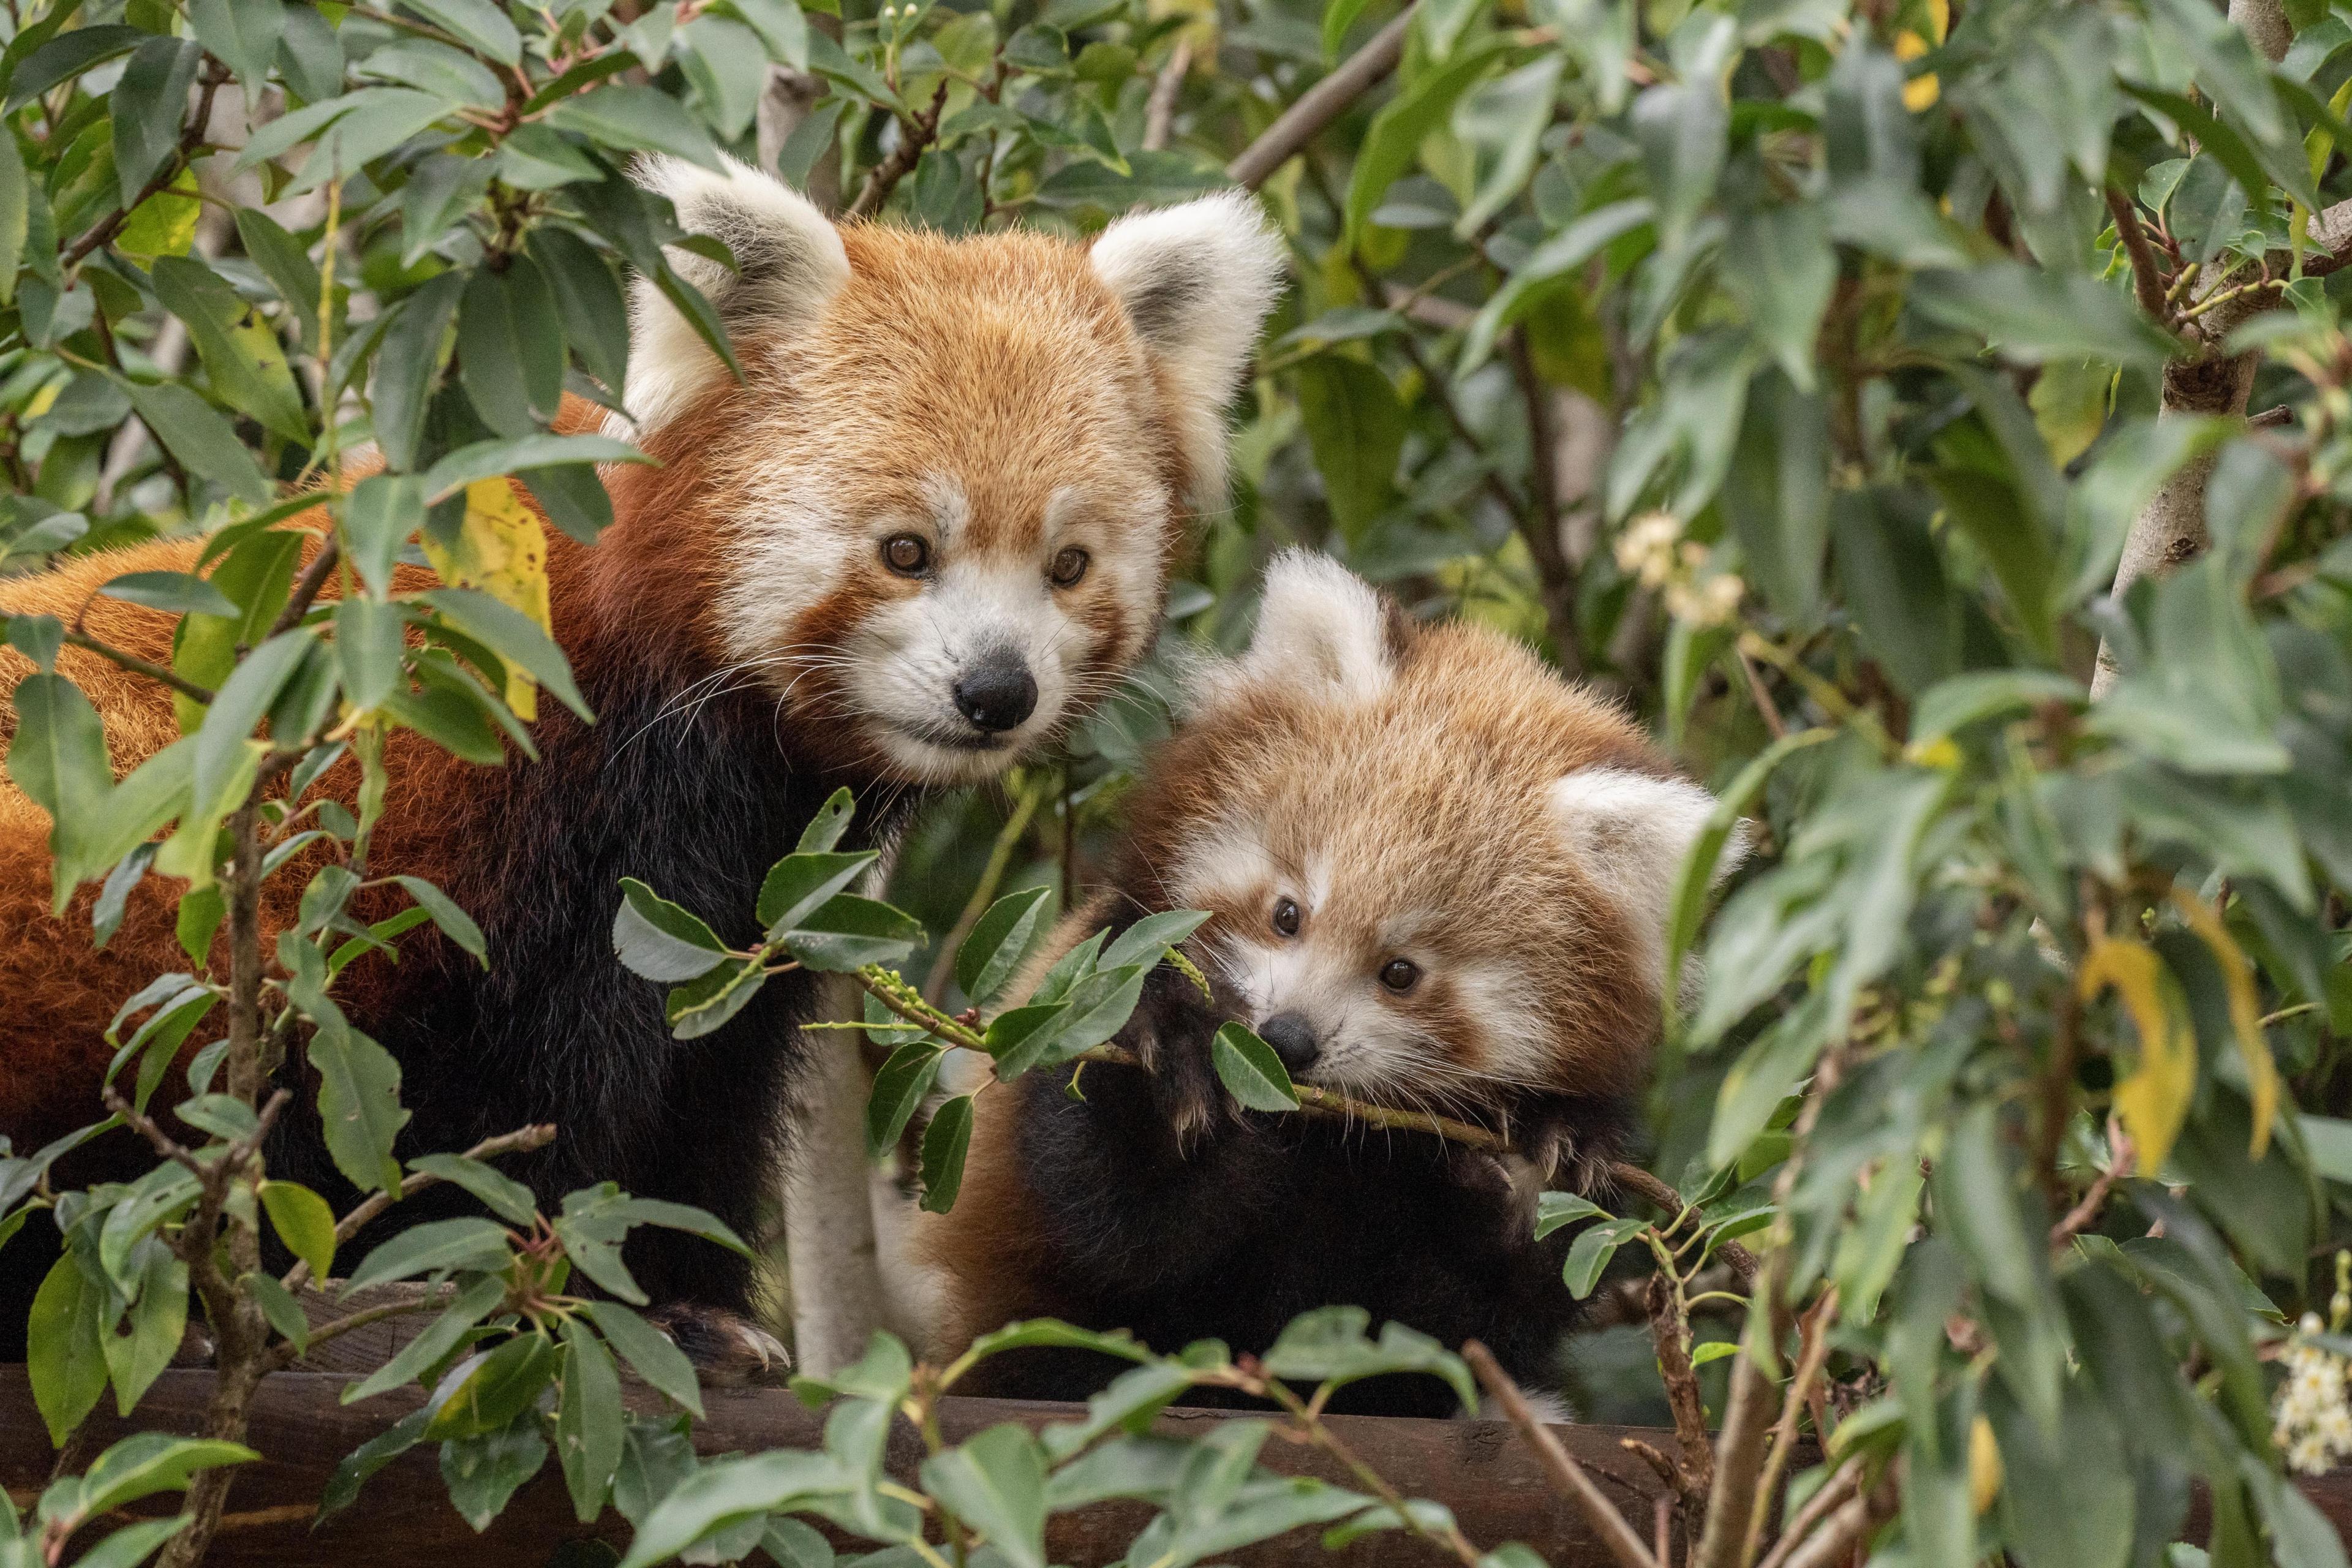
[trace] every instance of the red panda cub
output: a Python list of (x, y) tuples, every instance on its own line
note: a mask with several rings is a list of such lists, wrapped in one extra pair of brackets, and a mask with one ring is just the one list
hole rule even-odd
[[(647, 281), (635, 284), (624, 405), (610, 426), (656, 460), (606, 472), (615, 519), (593, 547), (552, 536), (546, 557), (553, 626), (596, 721), (543, 703), (531, 755), (466, 761), (403, 730), (387, 745), (391, 784), (369, 871), (427, 878), (474, 915), (488, 942), (486, 965), (425, 930), (403, 940), (398, 963), (362, 957), (336, 991), (352, 1025), (381, 1041), (401, 1064), (404, 1158), (552, 1121), (555, 1143), (507, 1164), (552, 1213), (563, 1194), (596, 1182), (704, 1207), (750, 1235), (775, 1173), (818, 982), (785, 975), (721, 1028), (696, 1041), (672, 1038), (658, 988), (620, 968), (610, 934), (623, 876), (641, 877), (745, 942), (761, 877), (840, 785), (858, 795), (853, 848), (886, 838), (918, 791), (983, 781), (1061, 734), (1150, 645), (1190, 518), (1224, 495), (1224, 411), (1281, 279), (1281, 240), (1236, 192), (1119, 219), (1091, 242), (1010, 231), (955, 239), (877, 223), (838, 226), (772, 176), (654, 159), (643, 172), (688, 230), (723, 240), (736, 265), (675, 253), (724, 321), (744, 374), (734, 377)], [(147, 877), (112, 942), (92, 953), (88, 886), (53, 918), (47, 814), (0, 780), (0, 1129), (24, 1152), (96, 1118), (112, 1009), (157, 974), (185, 967), (174, 933), (178, 885)], [(89, 614), (88, 629), (116, 647), (169, 663), (172, 617), (93, 594), (126, 571), (195, 569), (201, 539), (72, 558), (49, 574), (0, 583), (0, 614)], [(646, 1228), (625, 1251), (639, 1285), (710, 1344), (745, 1343), (752, 1263), (694, 1237)], [(179, 738), (168, 691), (72, 649), (60, 661), (99, 708), (121, 772)], [(294, 1068), (295, 1106), (275, 1129), (269, 1169), (347, 1199)], [(0, 1356), (58, 1240), (44, 1220), (0, 1254)], [(79, 1151), (76, 1182), (146, 1168), (144, 1146), (121, 1133)], [(468, 1200), (448, 1186), (398, 1204), (361, 1242)], [(262, 947), (297, 922), (300, 877), (270, 884)], [(0, 695), (32, 666), (0, 647)], [(349, 799), (357, 770), (345, 762), (320, 787)], [(566, 427), (591, 426), (593, 411), (568, 403)]]
[[(1523, 1384), (1557, 1387), (1559, 1339), (1578, 1310), (1559, 1276), (1569, 1236), (1534, 1240), (1534, 1197), (1546, 1178), (1588, 1187), (1625, 1140), (1659, 1022), (1665, 909), (1678, 868), (1717, 802), (1673, 771), (1627, 719), (1500, 635), (1465, 623), (1421, 627), (1328, 557), (1292, 552), (1273, 563), (1249, 649), (1197, 675), (1194, 707), (1138, 786), (1106, 891), (1062, 925), (1047, 960), (1091, 931), (1178, 907), (1213, 911), (1186, 951), (1213, 982), (1213, 1003), (1171, 965), (1155, 970), (1121, 1043), (1147, 1068), (1087, 1067), (1073, 1099), (1061, 1074), (1034, 1073), (981, 1099), (961, 1199), (951, 1215), (926, 1221), (917, 1247), (940, 1289), (941, 1353), (1013, 1319), (1052, 1316), (1097, 1329), (1126, 1327), (1166, 1352), (1204, 1337), (1261, 1353), (1297, 1313), (1345, 1303), (1458, 1345), (1480, 1338)], [(1427, 1135), (1235, 1108), (1210, 1067), (1210, 1038), (1225, 1019), (1242, 1020), (1276, 1048), (1295, 1079), (1372, 1103), (1446, 1113), (1508, 1133), (1517, 1153), (1480, 1154)], [(974, 1393), (1075, 1399), (1101, 1385), (1111, 1363), (1088, 1353), (1035, 1349), (984, 1362)], [(1389, 1414), (1446, 1414), (1454, 1397), (1436, 1378), (1401, 1375), (1354, 1385), (1339, 1407)]]

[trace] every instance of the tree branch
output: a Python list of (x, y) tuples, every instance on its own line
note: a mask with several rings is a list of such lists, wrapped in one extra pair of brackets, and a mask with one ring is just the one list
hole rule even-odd
[(1463, 1346), (1464, 1358), (1524, 1438), (1528, 1442), (1557, 1489), (1577, 1504), (1619, 1568), (1664, 1568), (1593, 1480), (1537, 1418), (1521, 1392), (1483, 1343), (1473, 1340)]
[(188, 680), (170, 668), (117, 648), (78, 630), (68, 629), (61, 635), (64, 643), (110, 660), (123, 669), (158, 681), (197, 702), (208, 705), (216, 694), (210, 689)]
[(845, 221), (868, 217), (881, 209), (900, 180), (915, 167), (923, 153), (934, 142), (950, 82), (942, 79), (928, 108), (912, 117), (899, 116), (901, 135), (897, 147), (869, 172), (856, 198), (843, 216)]
[(1418, 3), (1414, 0), (1362, 47), (1311, 87), (1225, 168), (1228, 179), (1254, 191), (1287, 160), (1298, 153), (1361, 95), (1393, 71), (1401, 59), (1405, 38)]
[(2157, 322), (2168, 327), (2172, 322), (2161, 269), (2131, 200), (2110, 184), (2104, 193), (2120, 240), (2130, 260), (2136, 294), (2144, 310)]
[(1691, 1568), (1736, 1568), (1746, 1540), (1748, 1522), (1759, 1494), (1764, 1441), (1771, 1417), (1771, 1382), (1751, 1352), (1745, 1347), (1732, 1357), (1732, 1376), (1727, 1409), (1716, 1447), (1714, 1482), (1708, 1496), (1704, 1531), (1690, 1559)]
[(194, 115), (184, 130), (177, 147), (132, 200), (105, 216), (81, 235), (59, 258), (59, 267), (71, 267), (116, 236), (132, 211), (179, 177), (191, 163), (195, 149), (203, 143), (210, 121), (216, 90), (230, 76), (226, 68), (215, 64), (205, 71)]
[(1168, 144), (1181, 89), (1194, 56), (1191, 41), (1180, 37), (1169, 58), (1157, 76), (1146, 108), (1146, 126), (1141, 146), (1146, 151), (1163, 151)]

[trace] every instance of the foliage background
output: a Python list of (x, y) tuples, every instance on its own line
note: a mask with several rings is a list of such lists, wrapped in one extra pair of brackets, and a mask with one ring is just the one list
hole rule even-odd
[[(1891, 1562), (2105, 1564), (2158, 1561), (2193, 1475), (2213, 1490), (2215, 1562), (2341, 1563), (2281, 1468), (2352, 1450), (2273, 1405), (2287, 1325), (2315, 1313), (2285, 1358), (2343, 1394), (2335, 1251), (2347, 1238), (2345, 889), (2352, 883), (2352, 558), (2345, 546), (2350, 21), (2326, 5), (1796, 0), (1366, 4), (1089, 0), (798, 8), (790, 2), (358, 5), (8, 5), (0, 149), (2, 569), (253, 515), (368, 437), (418, 483), (337, 510), (342, 550), (477, 547), (501, 524), (468, 483), (518, 470), (565, 529), (594, 533), (593, 446), (544, 445), (556, 391), (617, 388), (623, 268), (662, 277), (663, 219), (620, 176), (633, 153), (736, 151), (850, 213), (960, 232), (1018, 222), (1087, 233), (1117, 213), (1248, 177), (1293, 242), (1295, 281), (1237, 414), (1235, 491), (1170, 604), (1170, 640), (1237, 641), (1261, 563), (1292, 542), (1328, 549), (1423, 613), (1479, 616), (1622, 696), (1761, 830), (1765, 849), (1713, 925), (1705, 995), (1666, 1028), (1652, 1163), (1769, 1258), (1748, 1305), (1700, 1330), (1748, 1346), (1699, 1369), (1728, 1446), (1787, 1391), (1788, 1426), (1834, 1427), (1853, 1524)], [(129, 587), (190, 618), (177, 675), (208, 695), (246, 666), (230, 629), (310, 637), (319, 716), (412, 725), (462, 751), (563, 681), (528, 635), (411, 605), (463, 676), (464, 717), (404, 697), (441, 679), (348, 605), (329, 628), (286, 576)], [(1140, 752), (1165, 721), (1166, 672), (1150, 669), (1059, 757), (929, 812), (898, 859), (891, 892), (950, 952), (995, 896), (1084, 886)], [(125, 804), (60, 684), (17, 689), (11, 776), (58, 818), (60, 859), (93, 879), (185, 807), (219, 811), (157, 855), (203, 885), (228, 794), (103, 832), (71, 802)], [(521, 1406), (436, 1431), (458, 1496), (494, 1511), (559, 1384), (558, 1422), (629, 1331), (563, 1307), (488, 1354)], [(236, 1236), (255, 1097), (232, 1068), (213, 1188), (178, 1193), (158, 1234)], [(1656, 1414), (1667, 1399), (1637, 1329), (1573, 1349), (1589, 1414)], [(724, 1534), (810, 1496), (876, 1510), (872, 1479), (778, 1468), (760, 1509), (692, 1516)], [(365, 1063), (298, 965), (268, 994), (292, 1037)], [(180, 1451), (135, 1473), (217, 1515), (226, 1450)], [(151, 1249), (161, 1288), (89, 1297), (159, 1342), (189, 1287)], [(45, 1555), (122, 1491), (106, 1477), (42, 1505)], [(882, 1419), (925, 1386), (884, 1356), (853, 1389)], [(145, 1048), (230, 985), (152, 994)], [(83, 1357), (58, 1419), (141, 1373)], [(52, 1204), (23, 1162), (8, 1167), (5, 1225)], [(478, 1232), (459, 1279), (512, 1277), (514, 1255)], [(17, 616), (9, 641), (45, 665), (65, 628)], [(967, 1459), (991, 1477), (1047, 1461), (1008, 1439)], [(1328, 79), (1337, 111), (1295, 135), (1282, 114)], [(905, 968), (953, 1012), (952, 968), (917, 952)], [(1693, 947), (1704, 886), (1686, 877), (1673, 936)], [(611, 1484), (565, 1458), (584, 1511)], [(248, 1271), (236, 1312), (272, 1345)], [(83, 1200), (93, 1236), (125, 1193)]]

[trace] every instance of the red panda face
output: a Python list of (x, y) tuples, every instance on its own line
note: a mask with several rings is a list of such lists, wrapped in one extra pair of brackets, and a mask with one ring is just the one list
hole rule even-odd
[(1529, 1092), (1618, 1093), (1638, 1083), (1658, 1021), (1665, 907), (1685, 853), (1716, 804), (1705, 792), (1671, 775), (1624, 718), (1572, 688), (1507, 638), (1467, 626), (1407, 629), (1360, 583), (1322, 557), (1290, 555), (1276, 563), (1252, 649), (1203, 677), (1199, 705), (1158, 764), (1132, 812), (1140, 860), (1160, 875), (1166, 903), (1213, 911), (1196, 944), (1243, 1014), (1303, 1080), (1388, 1103), (1475, 1111)]
[(951, 785), (987, 777), (1065, 729), (1150, 646), (1186, 519), (1223, 489), (1223, 410), (1274, 294), (1280, 249), (1246, 201), (1223, 196), (1116, 223), (1090, 248), (1044, 236), (1004, 233), (959, 240), (875, 225), (835, 228), (793, 192), (745, 168), (721, 178), (669, 162), (653, 171), (686, 226), (728, 242), (740, 274), (682, 254), (680, 267), (718, 302), (746, 375), (738, 384), (661, 298), (640, 284), (626, 427), (658, 458), (694, 468), (698, 525), (709, 532), (700, 613), (720, 673), (761, 685), (837, 759), (896, 781)]

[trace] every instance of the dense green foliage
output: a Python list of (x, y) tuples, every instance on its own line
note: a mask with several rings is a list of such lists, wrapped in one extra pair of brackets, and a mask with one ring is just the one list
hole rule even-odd
[[(1417, 612), (1480, 616), (1541, 643), (1564, 668), (1606, 684), (1718, 785), (1763, 850), (1703, 936), (1704, 874), (1685, 876), (1671, 948), (1705, 960), (1688, 1010), (1671, 1006), (1655, 1100), (1656, 1169), (1702, 1206), (1654, 1223), (1549, 1200), (1543, 1223), (1587, 1225), (1562, 1287), (1588, 1292), (1644, 1254), (1663, 1270), (1657, 1351), (1686, 1435), (1703, 1413), (1727, 1426), (1719, 1488), (1785, 1400), (1790, 1434), (1811, 1423), (1829, 1458), (1791, 1495), (1852, 1498), (1843, 1528), (1886, 1561), (1958, 1568), (1999, 1551), (2029, 1568), (2122, 1568), (2163, 1561), (2195, 1477), (2212, 1498), (2215, 1563), (2341, 1564), (2279, 1448), (2307, 1468), (2352, 1454), (2334, 1251), (2350, 1232), (2346, 895), (2352, 893), (2352, 344), (2342, 331), (2352, 21), (2317, 0), (2237, 20), (2203, 1), (1419, 0), (1393, 76), (1263, 177), (1296, 284), (1238, 414), (1236, 497), (1208, 521), (1167, 638), (1231, 645), (1249, 624), (1253, 583), (1276, 548), (1325, 548)], [(374, 927), (345, 911), (364, 881), (384, 736), (394, 726), (495, 759), (541, 692), (577, 704), (528, 567), (486, 569), (535, 523), (485, 483), (519, 473), (554, 521), (593, 540), (610, 513), (597, 464), (634, 456), (603, 437), (550, 435), (564, 390), (611, 400), (626, 376), (623, 277), (649, 276), (722, 342), (708, 309), (663, 258), (681, 235), (625, 165), (641, 151), (756, 157), (772, 65), (808, 88), (768, 156), (789, 177), (884, 222), (1084, 231), (1136, 205), (1214, 188), (1284, 105), (1396, 15), (1366, 0), (994, 0), (993, 5), (409, 1), (394, 9), (274, 0), (9, 2), (0, 58), (0, 570), (35, 570), (61, 552), (205, 531), (203, 574), (148, 574), (110, 586), (183, 617), (175, 680), (189, 739), (116, 781), (95, 710), (54, 663), (78, 629), (17, 616), (6, 639), (37, 668), (15, 687), (8, 771), (55, 819), (59, 887), (102, 879), (98, 937), (150, 870), (186, 879), (188, 969), (124, 998), (119, 1110), (89, 1135), (192, 1139), (138, 1184), (54, 1191), (44, 1177), (59, 1149), (0, 1160), (0, 1235), (56, 1225), (71, 1246), (32, 1324), (32, 1381), (61, 1442), (109, 1391), (132, 1412), (197, 1311), (251, 1377), (315, 1342), (292, 1294), (336, 1268), (360, 1282), (435, 1277), (455, 1300), (362, 1396), (421, 1381), (433, 1398), (346, 1468), (332, 1506), (401, 1448), (440, 1446), (453, 1503), (483, 1523), (552, 1458), (582, 1515), (617, 1508), (640, 1531), (630, 1560), (830, 1559), (796, 1513), (897, 1548), (1040, 1567), (1047, 1511), (1113, 1495), (1160, 1510), (1132, 1559), (1180, 1568), (1305, 1523), (1415, 1528), (1470, 1562), (1517, 1562), (1508, 1547), (1463, 1542), (1440, 1510), (1279, 1481), (1255, 1468), (1263, 1426), (1185, 1445), (1141, 1436), (1138, 1422), (1186, 1390), (1423, 1366), (1470, 1391), (1450, 1352), (1341, 1315), (1306, 1320), (1263, 1372), (1205, 1350), (1138, 1368), (1042, 1440), (1013, 1428), (933, 1452), (919, 1491), (880, 1485), (881, 1443), (896, 1411), (921, 1418), (959, 1369), (919, 1369), (892, 1343), (807, 1392), (839, 1398), (819, 1452), (697, 1464), (681, 1424), (699, 1407), (693, 1370), (627, 1303), (617, 1247), (633, 1224), (713, 1229), (676, 1207), (594, 1188), (539, 1217), (494, 1149), (425, 1156), (401, 1172), (391, 1057), (341, 1015), (341, 966), (425, 919), (478, 946), (472, 921), (427, 883)], [(634, 886), (616, 931), (622, 960), (684, 983), (674, 1021), (712, 1027), (780, 963), (859, 972), (904, 1025), (870, 1124), (886, 1150), (920, 1108), (949, 1044), (999, 1055), (1006, 1074), (1101, 1047), (1181, 931), (1089, 956), (1034, 1037), (955, 1021), (1085, 880), (1168, 694), (1158, 671), (1104, 710), (1066, 755), (931, 809), (899, 858), (892, 895), (911, 915), (845, 894), (823, 827), (780, 868), (770, 944), (730, 954), (695, 917)], [(188, 1512), (109, 1537), (89, 1561), (190, 1560), (222, 1503), (235, 1445), (140, 1436), (58, 1482), (24, 1522), (5, 1514), (0, 1562), (55, 1562), (121, 1503), (191, 1488)], [(488, 1214), (396, 1237), (363, 1258), (336, 1258), (353, 1227), (257, 1156), (265, 1068), (302, 1051), (320, 1079), (338, 1167), (378, 1204), (418, 1180), (455, 1182)], [(330, 835), (339, 850), (302, 891), (302, 919), (242, 975), (201, 962), (278, 852)], [(346, 563), (344, 594), (313, 605), (287, 527), (289, 487), (340, 474), (340, 455), (373, 440), (389, 461), (327, 524)], [(216, 1011), (230, 1019), (187, 1071), (197, 1098), (146, 1121), (175, 1052)], [(950, 1203), (968, 1101), (921, 1138), (935, 1207)], [(1244, 1036), (1218, 1058), (1230, 1089), (1279, 1104), (1289, 1091)], [(1707, 1528), (1700, 1560), (1752, 1564), (1775, 1520)], [(288, 809), (336, 757), (356, 755), (369, 783), (350, 801)], [(2118, 560), (2153, 525), (2177, 564), (2113, 597)], [(625, 1363), (679, 1412), (679, 1424), (624, 1416)], [(397, 560), (431, 563), (453, 587), (394, 594)], [(264, 1224), (302, 1261), (282, 1278), (259, 1268)], [(1743, 1236), (1759, 1270), (1706, 1276)], [(1745, 1355), (1698, 1347), (1710, 1309)]]

